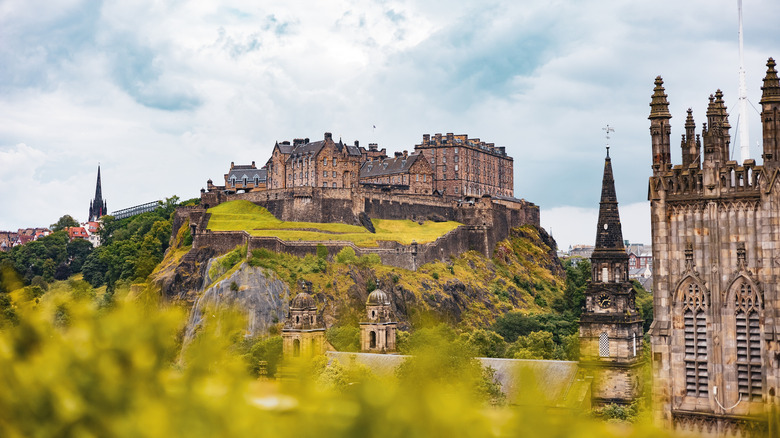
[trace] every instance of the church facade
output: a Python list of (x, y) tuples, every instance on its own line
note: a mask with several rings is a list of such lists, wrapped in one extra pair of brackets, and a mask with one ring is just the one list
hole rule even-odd
[(726, 105), (721, 90), (710, 96), (706, 117), (701, 133), (697, 135), (692, 111), (688, 111), (681, 145), (682, 163), (674, 166), (670, 159), (671, 134), (669, 106), (661, 77), (656, 78), (649, 119), (652, 142), (652, 176), (649, 181), (654, 271), (654, 321), (651, 329), (654, 417), (660, 423), (670, 428), (715, 436), (761, 436), (777, 433), (770, 412), (780, 406), (780, 345), (778, 341), (780, 305), (780, 179), (780, 87), (774, 60), (770, 58), (762, 87), (763, 165), (758, 165), (752, 158), (740, 163), (730, 160), (730, 127)]

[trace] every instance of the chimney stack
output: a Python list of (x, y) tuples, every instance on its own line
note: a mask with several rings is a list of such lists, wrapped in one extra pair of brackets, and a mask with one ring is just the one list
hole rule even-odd
[(328, 140), (332, 141), (332, 133), (328, 132), (325, 132), (324, 135), (324, 140), (328, 141)]

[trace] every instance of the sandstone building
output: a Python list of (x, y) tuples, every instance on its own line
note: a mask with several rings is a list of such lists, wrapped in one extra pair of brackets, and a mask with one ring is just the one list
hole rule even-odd
[(422, 143), (415, 146), (415, 150), (423, 154), (434, 169), (435, 189), (445, 195), (462, 197), (487, 195), (513, 197), (513, 158), (507, 155), (505, 147), (497, 147), (493, 144), (483, 142), (478, 139), (469, 139), (467, 135), (442, 134), (438, 133), (432, 137), (428, 134), (423, 135)]
[[(228, 173), (224, 175), (225, 189), (232, 192), (242, 191), (246, 192), (254, 190), (265, 190), (267, 187), (267, 168), (265, 167), (258, 169), (254, 161), (249, 165), (236, 165), (232, 161)], [(207, 183), (211, 186), (211, 180)]]
[(656, 78), (649, 119), (652, 144), (652, 172), (648, 193), (651, 206), (655, 319), (651, 328), (654, 413), (656, 419), (666, 426), (708, 435), (766, 436), (767, 432), (777, 433), (777, 425), (767, 421), (767, 414), (780, 405), (780, 323), (780, 185), (780, 86), (774, 60), (769, 58), (760, 101), (763, 132), (763, 165), (758, 165), (752, 158), (740, 163), (730, 160), (730, 125), (722, 91), (710, 96), (706, 119), (700, 135), (696, 134), (692, 111), (688, 111), (682, 143), (682, 164), (673, 165), (670, 158), (671, 115), (661, 77)]
[(366, 304), (366, 319), (360, 323), (360, 331), (361, 351), (366, 352), (378, 352), (382, 353), (393, 352), (396, 350), (396, 335), (397, 321), (394, 321), (394, 315), (392, 311), (389, 296), (382, 289), (377, 289), (369, 294)]
[(405, 151), (396, 153), (394, 158), (375, 159), (370, 158), (363, 163), (360, 169), (360, 186), (417, 194), (432, 194), (434, 181), (432, 168), (422, 154), (409, 154)]
[(580, 319), (580, 345), (581, 353), (580, 366), (593, 378), (592, 397), (594, 404), (618, 403), (629, 404), (639, 396), (643, 332), (641, 319), (636, 308), (635, 293), (628, 276), (628, 255), (625, 249), (610, 157), (608, 153), (605, 161), (595, 247), (591, 256), (592, 276), (585, 294), (585, 307)]
[(292, 145), (288, 142), (277, 143), (274, 147), (271, 158), (267, 164), (268, 174), (268, 188), (320, 187), (326, 188), (349, 188), (357, 186), (360, 166), (362, 162), (362, 154), (359, 145), (346, 145), (341, 142), (334, 143), (331, 133), (325, 133), (323, 140), (312, 142), (308, 139), (295, 139)]
[(325, 350), (325, 328), (323, 320), (318, 317), (316, 304), (310, 294), (306, 292), (300, 292), (291, 302), (288, 316), (282, 329), (283, 347), (283, 356), (288, 357), (308, 357), (323, 354)]

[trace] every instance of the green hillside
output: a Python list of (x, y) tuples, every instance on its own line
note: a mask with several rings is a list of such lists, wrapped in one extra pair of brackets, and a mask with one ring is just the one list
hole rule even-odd
[(244, 200), (233, 200), (208, 209), (211, 216), (207, 227), (214, 231), (245, 231), (255, 236), (274, 236), (283, 240), (328, 241), (350, 241), (361, 247), (377, 247), (379, 241), (394, 241), (404, 244), (432, 242), (462, 224), (453, 221), (441, 222), (427, 221), (421, 224), (410, 220), (393, 220), (371, 219), (376, 233), (369, 232), (365, 227), (336, 223), (288, 222), (279, 220), (264, 208)]

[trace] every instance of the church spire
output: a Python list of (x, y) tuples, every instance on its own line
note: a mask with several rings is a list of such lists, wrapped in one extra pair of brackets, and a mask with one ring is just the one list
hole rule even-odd
[(657, 76), (655, 80), (655, 86), (650, 105), (652, 110), (648, 118), (651, 120), (652, 152), (652, 167), (655, 174), (666, 171), (671, 167), (670, 147), (671, 143), (670, 140), (671, 130), (670, 123), (671, 115), (668, 108), (669, 104), (661, 76)]
[(90, 202), (89, 217), (89, 221), (97, 220), (102, 216), (107, 215), (107, 203), (103, 200), (102, 195), (102, 188), (101, 179), (100, 166), (98, 166), (98, 170), (95, 194), (95, 196), (92, 202)]
[(608, 154), (608, 149), (605, 160), (598, 223), (597, 228), (596, 243), (594, 253), (605, 251), (617, 251), (625, 253), (622, 231), (611, 163), (611, 159)]

